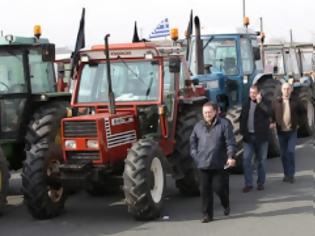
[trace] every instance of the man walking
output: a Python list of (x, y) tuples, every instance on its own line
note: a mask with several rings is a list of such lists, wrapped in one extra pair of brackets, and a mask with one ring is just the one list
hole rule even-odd
[(256, 85), (252, 85), (250, 88), (248, 101), (243, 105), (240, 120), (240, 131), (243, 136), (244, 145), (243, 164), (245, 184), (243, 191), (245, 194), (253, 189), (253, 176), (252, 159), (255, 153), (257, 164), (257, 190), (264, 190), (265, 178), (265, 161), (267, 157), (268, 147), (268, 135), (270, 124), (270, 119), (271, 111), (269, 112), (267, 106), (262, 102), (262, 98), (259, 89)]
[(283, 168), (284, 174), (283, 182), (294, 183), (295, 179), (294, 177), (295, 173), (295, 148), (297, 140), (298, 114), (300, 111), (298, 102), (291, 98), (291, 94), (293, 90), (290, 84), (284, 83), (281, 88), (282, 96), (272, 103), (272, 115), (274, 123), (272, 125), (277, 127), (278, 135), (280, 146), (280, 151)]
[(203, 215), (202, 222), (206, 223), (213, 220), (213, 192), (216, 192), (220, 199), (224, 210), (224, 215), (228, 215), (230, 214), (228, 172), (223, 168), (235, 165), (235, 160), (232, 159), (236, 151), (236, 147), (235, 140), (231, 123), (227, 120), (218, 116), (218, 106), (214, 103), (208, 102), (203, 105), (203, 119), (196, 124), (190, 137), (191, 156), (193, 157), (200, 174), (200, 187), (202, 202), (202, 211)]

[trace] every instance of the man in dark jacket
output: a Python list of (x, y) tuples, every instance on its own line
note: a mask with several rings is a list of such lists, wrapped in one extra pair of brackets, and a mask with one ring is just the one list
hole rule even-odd
[(228, 172), (223, 168), (235, 165), (235, 161), (232, 159), (236, 151), (236, 145), (232, 127), (230, 122), (223, 118), (218, 117), (218, 106), (211, 102), (206, 102), (203, 107), (203, 119), (196, 124), (190, 137), (191, 156), (192, 156), (200, 173), (200, 188), (202, 200), (202, 211), (203, 215), (202, 222), (206, 223), (213, 220), (213, 186), (216, 186), (215, 191), (219, 197), (224, 208), (224, 215), (229, 215), (230, 211), (229, 200)]
[(284, 176), (283, 181), (285, 182), (294, 183), (295, 167), (295, 148), (297, 140), (298, 116), (299, 113), (302, 112), (302, 106), (295, 100), (291, 98), (291, 94), (293, 90), (290, 84), (284, 83), (281, 88), (282, 96), (272, 103), (272, 116), (274, 121), (273, 125), (277, 127), (278, 135), (280, 146), (280, 151), (283, 168), (284, 172)]
[(242, 192), (246, 193), (252, 190), (253, 186), (252, 159), (255, 153), (257, 164), (257, 190), (264, 190), (265, 178), (265, 161), (267, 157), (268, 147), (268, 136), (269, 132), (271, 115), (271, 111), (262, 100), (262, 98), (259, 89), (256, 85), (252, 85), (250, 88), (248, 101), (243, 105), (240, 120), (240, 131), (243, 136), (244, 147), (243, 162), (245, 185)]

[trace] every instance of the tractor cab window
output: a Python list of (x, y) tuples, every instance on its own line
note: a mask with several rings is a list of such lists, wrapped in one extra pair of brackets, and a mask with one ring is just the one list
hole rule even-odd
[(298, 77), (300, 73), (299, 74), (299, 69), (298, 64), (296, 52), (294, 48), (287, 48), (289, 49), (285, 49), (284, 58), (286, 69), (287, 74), (290, 76), (294, 77)]
[[(141, 101), (157, 101), (159, 97), (159, 80), (160, 66), (158, 61), (154, 60), (134, 60), (130, 61), (121, 59), (116, 61), (111, 62), (111, 75), (112, 87), (115, 97), (116, 102)], [(105, 62), (95, 64), (85, 64), (81, 73), (81, 77), (77, 101), (80, 102), (108, 102), (107, 66)]]
[(10, 51), (10, 53), (8, 52), (0, 52), (0, 94), (1, 94), (23, 93), (27, 92), (26, 82), (25, 80), (24, 73), (23, 58), (22, 53), (18, 52), (14, 52)]
[(253, 73), (254, 67), (253, 60), (252, 47), (248, 39), (244, 38), (241, 38), (240, 43), (241, 57), (242, 63), (243, 73), (248, 75)]
[(235, 40), (227, 39), (213, 39), (209, 38), (203, 40), (204, 48), (204, 65), (212, 65), (211, 70), (213, 72), (221, 72), (227, 75), (236, 75), (239, 73), (237, 65), (237, 55), (236, 44)]
[(299, 57), (299, 58), (302, 68), (301, 67), (303, 73), (312, 71), (313, 70), (312, 66), (313, 48), (298, 48), (297, 50)]
[(264, 70), (265, 73), (272, 73), (278, 75), (283, 75), (285, 72), (282, 49), (270, 49), (269, 51), (267, 48), (264, 52), (265, 67)]
[(42, 59), (42, 54), (40, 50), (41, 49), (31, 49), (29, 55), (30, 73), (31, 85), (33, 94), (34, 93), (50, 92), (54, 92), (55, 90), (55, 80), (54, 67), (52, 62), (43, 62)]

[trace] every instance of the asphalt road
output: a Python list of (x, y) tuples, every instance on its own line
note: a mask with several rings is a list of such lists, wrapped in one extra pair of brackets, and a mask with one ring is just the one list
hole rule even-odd
[(127, 209), (123, 203), (123, 197), (121, 193), (106, 198), (100, 197), (91, 197), (84, 192), (74, 195), (68, 199), (64, 213), (57, 218), (43, 221), (39, 221), (32, 219), (23, 203), (23, 196), (9, 196), (9, 204), (5, 213), (0, 219), (0, 236), (35, 236), (39, 235), (48, 236), (52, 235), (87, 236), (118, 235), (138, 236), (145, 235), (179, 235), (183, 236), (216, 235), (269, 236), (273, 235), (282, 236), (315, 236), (315, 221), (313, 204), (314, 196), (314, 181), (313, 177), (315, 145), (310, 139), (300, 139), (297, 148), (296, 165), (297, 171), (295, 184), (282, 183), (282, 170), (279, 158), (267, 160), (267, 181), (264, 192), (255, 190), (245, 194), (240, 191), (243, 186), (243, 175), (234, 175), (230, 177), (231, 198), (231, 215), (227, 217), (223, 216), (223, 212), (218, 200), (216, 198), (215, 221), (207, 224), (200, 224), (200, 201), (199, 197), (191, 198), (181, 196), (177, 191), (172, 180), (168, 180), (168, 191), (162, 216), (168, 216), (169, 220), (161, 218), (155, 221), (147, 222), (136, 221), (127, 213)]

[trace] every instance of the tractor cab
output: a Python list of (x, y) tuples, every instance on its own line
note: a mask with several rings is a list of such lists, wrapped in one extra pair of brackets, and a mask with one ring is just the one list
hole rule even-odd
[(210, 100), (217, 101), (221, 104), (221, 109), (226, 110), (228, 106), (240, 104), (243, 99), (247, 98), (249, 87), (257, 74), (262, 72), (262, 62), (260, 56), (260, 52), (256, 33), (234, 33), (232, 34), (217, 34), (201, 35), (204, 69), (203, 73), (197, 72), (197, 50), (194, 50), (197, 37), (192, 38), (189, 62), (192, 73), (198, 77), (200, 81), (204, 85), (207, 90), (208, 96)]
[(70, 100), (69, 93), (56, 93), (56, 83), (53, 63), (55, 58), (55, 45), (50, 43), (48, 39), (40, 38), (40, 26), (34, 27), (34, 37), (21, 37), (9, 35), (0, 38), (0, 142), (4, 150), (5, 155), (13, 168), (20, 168), (25, 155), (24, 150), (25, 148), (27, 128), (35, 111), (48, 102), (54, 100)]

